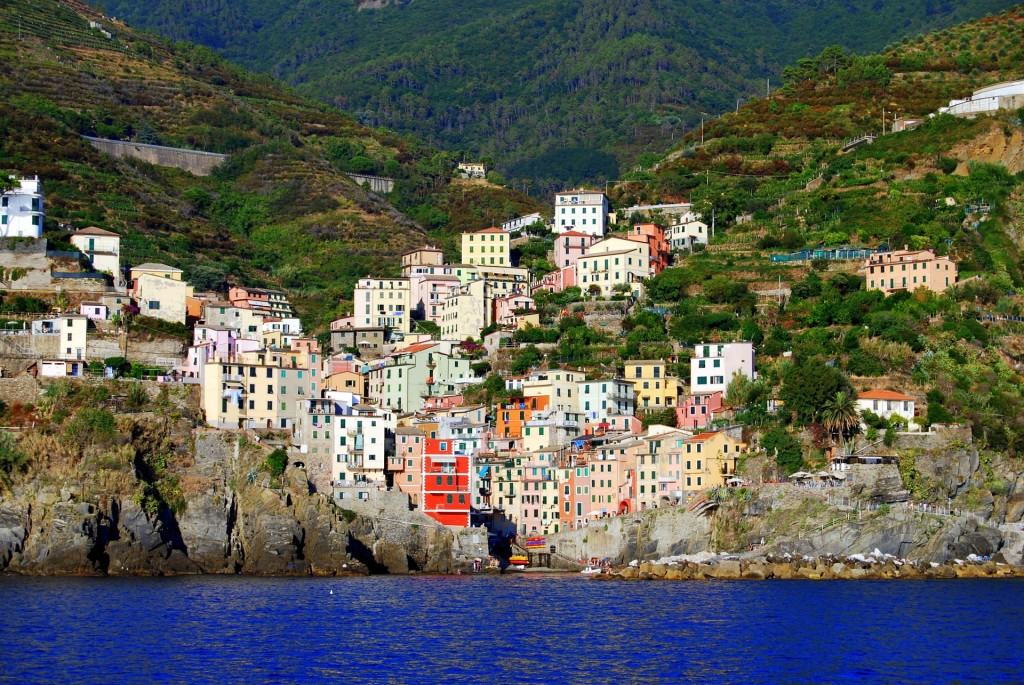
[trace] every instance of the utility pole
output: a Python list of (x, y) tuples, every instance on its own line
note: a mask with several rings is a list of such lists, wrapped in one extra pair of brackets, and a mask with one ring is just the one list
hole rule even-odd
[(883, 106), (882, 113), (882, 129), (881, 133), (883, 137), (885, 135), (886, 123), (886, 112)]
[(766, 81), (766, 97), (770, 97), (770, 77), (768, 77)]

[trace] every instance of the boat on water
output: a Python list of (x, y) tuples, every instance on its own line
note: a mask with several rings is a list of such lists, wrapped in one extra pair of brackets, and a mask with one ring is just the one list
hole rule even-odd
[(596, 566), (588, 565), (579, 572), (583, 575), (594, 575), (599, 574), (603, 572), (603, 568)]

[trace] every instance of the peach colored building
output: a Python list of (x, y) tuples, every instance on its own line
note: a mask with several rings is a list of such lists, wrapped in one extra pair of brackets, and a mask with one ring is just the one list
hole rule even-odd
[(423, 431), (416, 428), (406, 427), (398, 427), (395, 432), (396, 447), (394, 456), (388, 456), (388, 472), (393, 476), (393, 485), (410, 497), (410, 502), (414, 505), (419, 506), (422, 487), (422, 461), (426, 437)]
[(412, 275), (412, 267), (419, 266), (442, 266), (444, 262), (443, 253), (441, 249), (427, 244), (426, 246), (412, 250), (403, 254), (401, 260), (402, 276), (408, 276)]
[(956, 283), (958, 276), (957, 264), (946, 256), (937, 256), (933, 250), (910, 250), (906, 249), (874, 254), (865, 263), (863, 269), (866, 279), (867, 290), (879, 290), (887, 295), (902, 290), (913, 291), (921, 287), (939, 294)]
[(653, 275), (660, 274), (669, 264), (671, 256), (671, 248), (664, 229), (654, 224), (640, 224), (634, 225), (627, 239), (648, 244), (651, 270)]

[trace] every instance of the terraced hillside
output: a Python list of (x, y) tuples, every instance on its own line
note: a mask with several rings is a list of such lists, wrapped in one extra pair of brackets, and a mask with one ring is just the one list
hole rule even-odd
[(644, 149), (661, 152), (661, 138), (682, 132), (699, 121), (700, 113), (732, 110), (736, 98), (764, 92), (767, 76), (775, 82), (783, 65), (835, 43), (857, 51), (877, 50), (899, 38), (1006, 9), (1013, 0), (900, 0), (848, 0), (844, 2), (673, 0), (441, 0), (375, 3), (265, 0), (103, 0), (109, 11), (168, 36), (200, 42), (251, 68), (280, 76), (307, 94), (328, 100), (368, 121), (415, 134), (443, 146), (492, 155), (505, 172), (548, 186), (589, 178), (616, 178), (616, 168)]
[[(157, 260), (180, 266), (198, 287), (215, 287), (229, 280), (284, 287), (293, 293), (305, 315), (320, 322), (340, 308), (355, 279), (369, 272), (395, 272), (399, 253), (427, 239), (429, 233), (443, 239), (452, 224), (473, 228), (470, 219), (490, 224), (521, 211), (536, 211), (535, 202), (501, 188), (469, 195), (449, 185), (453, 158), (405, 137), (362, 126), (349, 117), (227, 63), (205, 48), (167, 42), (133, 31), (76, 2), (12, 0), (0, 6), (0, 87), (6, 95), (0, 103), (0, 170), (45, 178), (49, 211), (46, 232), (57, 243), (64, 238), (63, 228), (96, 225), (123, 233), (127, 262)], [(201, 178), (176, 170), (105, 157), (79, 138), (82, 134), (230, 153), (230, 160), (211, 177)], [(385, 199), (362, 190), (345, 172), (381, 174), (396, 178), (396, 189)]]

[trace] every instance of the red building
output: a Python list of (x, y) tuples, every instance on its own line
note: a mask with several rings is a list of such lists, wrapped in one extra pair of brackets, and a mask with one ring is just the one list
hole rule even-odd
[(471, 485), (471, 460), (469, 455), (457, 454), (452, 440), (425, 438), (421, 477), (422, 489), (420, 501), (422, 512), (446, 526), (456, 528), (468, 527), (470, 523), (470, 511), (472, 498)]

